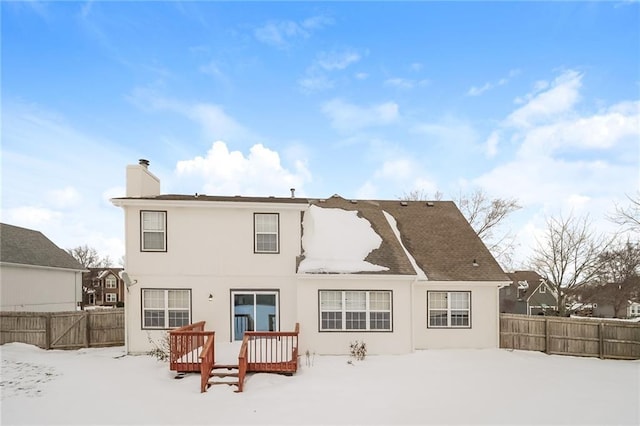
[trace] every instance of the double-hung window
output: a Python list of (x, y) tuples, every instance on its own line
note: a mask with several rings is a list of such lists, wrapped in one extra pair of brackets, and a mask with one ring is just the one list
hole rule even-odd
[(106, 302), (109, 303), (113, 303), (117, 302), (117, 294), (115, 293), (106, 293)]
[(254, 239), (254, 253), (279, 253), (279, 215), (276, 213), (254, 213), (254, 230), (255, 234)]
[(429, 291), (427, 294), (428, 318), (428, 328), (470, 328), (471, 320), (471, 292), (467, 291), (457, 292), (451, 292)]
[(374, 331), (392, 331), (392, 291), (363, 291), (321, 290), (319, 294), (320, 302), (320, 331), (353, 331), (357, 330)]
[(162, 252), (166, 251), (166, 211), (141, 211), (141, 251), (158, 251)]
[(164, 329), (180, 327), (191, 323), (191, 290), (187, 289), (142, 289), (142, 328), (149, 328)]
[(117, 287), (117, 283), (116, 279), (112, 274), (105, 279), (105, 287), (108, 288), (113, 289)]

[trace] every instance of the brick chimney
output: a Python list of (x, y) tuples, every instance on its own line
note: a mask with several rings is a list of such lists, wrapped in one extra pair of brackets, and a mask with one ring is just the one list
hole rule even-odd
[(137, 165), (128, 165), (126, 171), (126, 197), (143, 197), (160, 195), (160, 180), (148, 170), (149, 161), (145, 159), (140, 159)]

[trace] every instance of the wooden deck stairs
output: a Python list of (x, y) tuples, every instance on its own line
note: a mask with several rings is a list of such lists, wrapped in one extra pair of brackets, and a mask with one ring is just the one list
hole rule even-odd
[(201, 376), (201, 392), (205, 392), (213, 385), (225, 384), (231, 386), (237, 386), (235, 392), (242, 392), (245, 379), (248, 373), (274, 373), (292, 375), (298, 370), (298, 346), (299, 324), (295, 325), (294, 331), (288, 332), (271, 331), (265, 332), (245, 331), (238, 356), (238, 363), (216, 363), (215, 346), (215, 332), (203, 330), (205, 323), (202, 321), (170, 331), (170, 369), (179, 373), (194, 372), (199, 372)]
[(209, 374), (209, 379), (207, 382), (207, 388), (213, 385), (221, 385), (236, 386), (235, 392), (239, 392), (239, 388), (240, 384), (239, 379), (239, 365), (223, 364), (215, 364)]

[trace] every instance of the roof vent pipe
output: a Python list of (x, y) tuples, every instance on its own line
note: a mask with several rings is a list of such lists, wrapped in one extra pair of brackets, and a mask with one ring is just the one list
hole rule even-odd
[(295, 198), (295, 188), (290, 188), (291, 194), (291, 198)]

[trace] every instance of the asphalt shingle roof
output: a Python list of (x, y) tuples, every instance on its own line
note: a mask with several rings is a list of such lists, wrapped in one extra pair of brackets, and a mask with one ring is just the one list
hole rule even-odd
[(41, 232), (25, 228), (0, 223), (0, 262), (68, 269), (79, 270), (85, 269), (79, 262), (65, 251), (57, 246), (45, 236)]
[[(383, 238), (380, 248), (370, 253), (366, 260), (375, 264), (388, 267), (390, 271), (378, 272), (374, 274), (416, 274), (402, 247), (403, 244), (414, 258), (417, 264), (426, 274), (429, 280), (446, 281), (510, 281), (502, 269), (453, 202), (449, 201), (439, 201), (427, 202), (423, 201), (361, 200), (345, 200), (337, 195), (325, 200), (315, 200), (310, 202), (320, 207), (357, 210), (360, 216), (370, 221), (374, 230)], [(402, 240), (402, 246), (398, 241), (390, 225), (384, 216), (383, 211), (395, 217)]]

